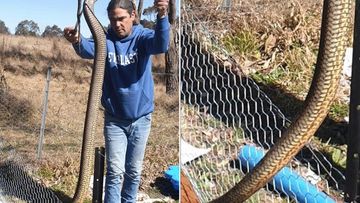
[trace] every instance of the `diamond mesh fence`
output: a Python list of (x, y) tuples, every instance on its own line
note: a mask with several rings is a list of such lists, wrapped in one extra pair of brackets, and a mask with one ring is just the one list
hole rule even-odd
[[(4, 195), (4, 202), (12, 201), (37, 202), (55, 202), (59, 201), (70, 202), (75, 189), (79, 172), (81, 148), (88, 93), (88, 84), (76, 84), (55, 80), (50, 82), (50, 88), (48, 92), (48, 101), (43, 143), (40, 159), (38, 155), (44, 101), (46, 77), (37, 76), (38, 82), (32, 83), (34, 78), (29, 78), (17, 76), (13, 78), (9, 74), (6, 79), (8, 88), (0, 90), (0, 154), (2, 158), (0, 162), (0, 198)], [(164, 154), (170, 152), (167, 148), (171, 145), (173, 151), (177, 150), (177, 142), (173, 141), (173, 131), (165, 132), (167, 127), (161, 124), (162, 119), (175, 123), (175, 117), (178, 113), (172, 110), (175, 99), (165, 94), (163, 89), (157, 89), (158, 100), (157, 107), (163, 109), (154, 112), (154, 124), (144, 162), (144, 174), (140, 190), (146, 191), (156, 178), (160, 180), (170, 161), (176, 163), (177, 152), (173, 152), (166, 156)], [(103, 140), (103, 110), (99, 111), (97, 131), (95, 138), (95, 146), (104, 146)], [(163, 107), (165, 98), (169, 100), (168, 114), (163, 113), (165, 107)], [(92, 185), (89, 185), (88, 199), (91, 199)], [(159, 150), (157, 146), (160, 141), (165, 148)], [(22, 89), (22, 84), (26, 85), (27, 92)], [(166, 184), (167, 190), (172, 192), (170, 186)], [(171, 156), (174, 160), (165, 159)], [(159, 154), (163, 154), (161, 158)]]
[[(1, 89), (0, 96), (0, 137), (1, 143), (0, 151), (2, 158), (0, 162), (1, 167), (0, 172), (0, 187), (1, 193), (8, 201), (41, 202), (60, 202), (59, 196), (62, 201), (68, 201), (75, 190), (77, 180), (81, 149), (82, 137), (88, 92), (86, 87), (81, 85), (75, 86), (65, 83), (50, 82), (50, 89), (48, 93), (47, 110), (43, 136), (44, 135), (43, 143), (39, 144), (42, 124), (41, 124), (45, 102), (45, 88), (46, 78), (39, 76), (33, 76), (37, 78), (15, 76), (14, 78), (7, 76), (7, 88)], [(102, 146), (102, 121), (102, 117), (100, 112), (98, 131), (95, 146)], [(91, 191), (89, 186), (89, 195)]]
[[(233, 56), (232, 50), (225, 41), (227, 32), (234, 28), (235, 21), (245, 20), (249, 16), (260, 16), (262, 11), (281, 6), (283, 1), (186, 1), (182, 3), (181, 18), (181, 93), (180, 132), (182, 141), (181, 146), (181, 159), (182, 169), (189, 179), (201, 202), (207, 202), (221, 196), (235, 185), (256, 163), (254, 156), (264, 153), (273, 146), (277, 139), (281, 138), (282, 132), (290, 125), (290, 121), (271, 100), (249, 75), (246, 69), (252, 69), (251, 65), (244, 68), (239, 66)], [(334, 163), (316, 148), (315, 143), (311, 140), (286, 167), (290, 175), (279, 181), (274, 179), (250, 198), (248, 202), (302, 202), (318, 202), (320, 197), (324, 202), (342, 201), (344, 179), (343, 170)], [(252, 46), (251, 42), (238, 40), (246, 52)], [(256, 153), (250, 154), (248, 159), (243, 159), (246, 147), (254, 149)], [(241, 39), (250, 39), (250, 35)], [(310, 192), (313, 188), (317, 192)]]

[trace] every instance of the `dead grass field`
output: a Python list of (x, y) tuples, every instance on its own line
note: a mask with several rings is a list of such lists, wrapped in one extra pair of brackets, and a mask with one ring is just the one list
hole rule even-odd
[[(15, 159), (11, 150), (15, 150), (16, 159), (26, 166), (31, 176), (39, 182), (55, 191), (66, 200), (73, 195), (77, 181), (83, 128), (91, 73), (92, 61), (82, 59), (76, 55), (70, 44), (63, 39), (50, 39), (14, 36), (0, 35), (0, 76), (2, 76), (0, 100), (0, 139), (3, 143), (0, 154), (7, 159)], [(164, 191), (164, 186), (171, 187), (164, 178), (163, 173), (170, 165), (178, 164), (178, 95), (170, 96), (165, 94), (165, 82), (163, 77), (155, 75), (155, 111), (153, 115), (153, 124), (147, 147), (142, 180), (140, 190), (148, 194), (152, 197), (159, 197), (170, 196), (169, 191)], [(49, 92), (49, 98), (45, 134), (45, 143), (43, 148), (41, 161), (36, 160), (37, 147), (41, 121), (46, 74), (49, 66), (52, 66), (52, 75)], [(102, 112), (100, 112), (96, 140), (96, 146), (103, 146), (102, 124), (103, 120)], [(164, 72), (164, 61), (163, 56), (155, 56), (153, 60), (154, 69), (159, 72)]]

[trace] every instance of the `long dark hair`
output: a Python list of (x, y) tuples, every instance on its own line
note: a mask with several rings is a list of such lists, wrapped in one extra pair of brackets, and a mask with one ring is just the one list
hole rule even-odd
[(139, 24), (139, 20), (138, 17), (136, 10), (136, 4), (135, 6), (134, 1), (128, 0), (111, 0), (108, 5), (107, 7), (107, 11), (108, 13), (113, 10), (117, 8), (125, 9), (131, 15), (134, 10), (135, 12), (135, 19), (133, 23), (134, 24)]

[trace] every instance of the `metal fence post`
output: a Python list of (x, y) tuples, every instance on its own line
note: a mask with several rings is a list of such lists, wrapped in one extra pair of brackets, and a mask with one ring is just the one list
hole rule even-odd
[(49, 86), (51, 77), (51, 67), (48, 67), (46, 83), (45, 92), (43, 102), (43, 107), (41, 123), (40, 133), (38, 145), (37, 155), (37, 159), (39, 160), (41, 159), (43, 144), (44, 137), (45, 123), (47, 111), (48, 99)]
[(347, 156), (345, 192), (345, 202), (357, 202), (360, 200), (359, 197), (359, 166), (360, 162), (359, 158), (360, 152), (360, 94), (359, 90), (360, 84), (360, 23), (360, 0), (356, 0), (355, 15), (354, 31), (353, 46), (353, 51), (352, 70), (351, 83), (349, 123), (348, 146)]
[(232, 5), (232, 0), (223, 0), (223, 7), (228, 13), (231, 9)]
[(93, 187), (93, 193), (92, 202), (95, 203), (100, 203), (102, 202), (103, 186), (104, 166), (104, 164), (105, 156), (104, 158), (105, 152), (105, 148), (103, 147), (96, 147), (95, 150), (94, 170)]

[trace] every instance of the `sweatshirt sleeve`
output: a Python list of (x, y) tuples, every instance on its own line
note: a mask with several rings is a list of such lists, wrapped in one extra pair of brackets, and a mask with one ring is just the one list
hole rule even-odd
[(80, 38), (81, 36), (80, 42), (76, 44), (73, 44), (73, 46), (77, 54), (81, 57), (87, 59), (93, 59), (95, 54), (94, 41), (93, 39), (89, 39), (85, 38), (81, 35)]
[(168, 16), (163, 17), (165, 18), (158, 19), (155, 27), (155, 31), (149, 32), (148, 33), (144, 35), (145, 47), (147, 53), (150, 54), (157, 54), (164, 53), (168, 50), (169, 44), (169, 38), (170, 26), (168, 18)]

